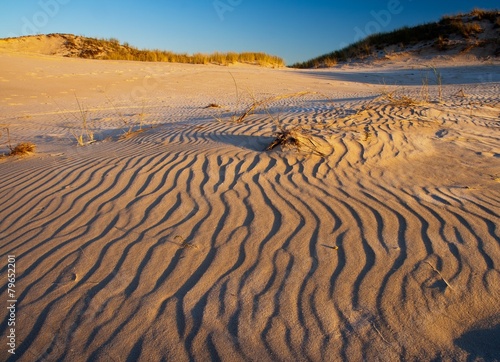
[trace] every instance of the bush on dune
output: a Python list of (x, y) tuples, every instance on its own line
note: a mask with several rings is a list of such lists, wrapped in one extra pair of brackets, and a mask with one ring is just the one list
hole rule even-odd
[[(144, 49), (142, 50), (132, 46), (127, 43), (120, 44), (118, 40), (113, 38), (108, 39), (82, 38), (82, 50), (78, 53), (79, 57), (85, 58), (111, 60), (125, 60), (155, 62), (167, 62), (197, 64), (209, 64), (226, 65), (238, 63), (242, 63), (278, 67), (286, 66), (284, 60), (277, 56), (271, 55), (261, 52), (245, 52), (241, 53), (231, 52), (215, 52), (210, 54), (196, 53), (191, 55), (184, 53), (177, 53), (157, 49), (151, 50)], [(77, 47), (76, 43), (72, 40), (71, 47)]]
[(420, 25), (413, 27), (403, 27), (390, 32), (373, 34), (363, 39), (344, 48), (318, 57), (301, 63), (292, 64), (293, 68), (313, 68), (323, 66), (329, 66), (352, 59), (361, 59), (383, 49), (387, 46), (396, 45), (403, 47), (411, 46), (420, 42), (424, 42), (435, 41), (440, 50), (447, 50), (442, 41), (454, 35), (468, 39), (481, 33), (485, 30), (478, 21), (487, 20), (494, 24), (496, 27), (500, 26), (500, 12), (496, 10), (489, 11), (487, 10), (476, 9), (468, 14), (460, 14), (452, 16), (444, 16), (437, 22), (433, 22)]

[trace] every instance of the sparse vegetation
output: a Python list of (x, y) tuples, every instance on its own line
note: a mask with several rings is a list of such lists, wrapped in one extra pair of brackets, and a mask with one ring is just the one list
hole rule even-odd
[(97, 58), (97, 59), (141, 61), (154, 62), (186, 63), (191, 64), (204, 64), (227, 65), (233, 64), (237, 62), (265, 66), (270, 66), (281, 67), (285, 65), (281, 58), (263, 53), (221, 53), (217, 52), (210, 54), (206, 54), (198, 53), (191, 55), (184, 53), (180, 54), (168, 51), (154, 50), (141, 50), (131, 47), (120, 46), (114, 50)]
[(203, 108), (222, 108), (222, 106), (216, 103), (211, 103), (205, 107)]
[[(315, 92), (304, 91), (268, 97), (258, 100), (252, 93), (251, 96), (252, 101), (239, 115), (236, 109), (230, 118), (231, 122), (241, 123), (258, 109), (264, 109), (272, 121), (277, 127), (279, 131), (275, 133), (275, 140), (265, 150), (271, 150), (279, 146), (285, 149), (295, 149), (306, 153), (313, 154), (323, 157), (327, 157), (328, 151), (320, 140), (313, 136), (310, 130), (306, 130), (301, 126), (286, 127), (280, 123), (279, 115), (275, 116), (269, 111), (268, 106), (277, 101), (290, 98), (301, 97), (311, 94), (318, 94)], [(241, 100), (237, 84), (234, 76), (230, 73), (235, 85), (237, 109)], [(222, 108), (216, 103), (211, 103), (206, 108)], [(222, 118), (214, 117), (217, 121), (222, 122)]]
[(407, 107), (412, 106), (418, 104), (418, 103), (419, 102), (405, 94), (398, 94), (396, 90), (391, 92), (383, 93), (381, 97), (381, 99), (382, 99), (386, 100), (389, 105), (396, 106)]
[(264, 107), (273, 102), (284, 99), (304, 96), (308, 94), (312, 94), (312, 92), (304, 91), (303, 92), (299, 92), (291, 94), (284, 94), (282, 95), (269, 97), (258, 101), (256, 100), (238, 117), (234, 121), (238, 123), (243, 121), (247, 116), (251, 115), (254, 111), (260, 107)]
[(142, 103), (142, 111), (136, 116), (138, 117), (137, 122), (132, 122), (126, 119), (122, 112), (118, 109), (109, 97), (107, 97), (108, 102), (109, 102), (115, 111), (119, 118), (126, 128), (124, 132), (120, 137), (122, 139), (126, 139), (131, 137), (134, 135), (144, 132), (143, 126), (147, 115), (145, 112), (145, 102), (143, 98)]
[[(402, 107), (409, 107), (424, 104), (432, 101), (429, 90), (429, 79), (427, 75), (422, 79), (422, 85), (420, 91), (420, 98), (408, 95), (404, 88), (400, 88), (390, 91), (383, 89), (380, 96), (376, 99), (381, 100), (390, 105)], [(435, 78), (437, 94), (437, 98), (434, 102), (443, 102), (443, 81), (441, 72), (434, 66), (428, 66), (433, 71)]]
[(443, 91), (442, 84), (442, 75), (441, 73), (436, 67), (432, 66), (431, 68), (433, 71), (435, 76), (436, 82), (437, 87), (438, 85), (438, 92), (439, 102), (442, 102)]
[(170, 51), (155, 49), (151, 50), (145, 49), (139, 49), (126, 42), (122, 44), (117, 38), (102, 39), (83, 37), (78, 37), (67, 34), (50, 34), (46, 36), (60, 36), (64, 38), (68, 57), (77, 57), (90, 59), (113, 60), (121, 60), (155, 62), (187, 63), (192, 64), (205, 64), (228, 65), (236, 63), (243, 63), (274, 67), (281, 67), (285, 66), (284, 60), (277, 56), (271, 55), (261, 52), (244, 52), (240, 53), (232, 52), (215, 52), (210, 54), (198, 53), (190, 55), (186, 53), (177, 53)]
[[(314, 92), (305, 91), (289, 94), (281, 94), (283, 95), (269, 97), (259, 100), (252, 96), (252, 102), (239, 115), (236, 109), (231, 116), (231, 121), (237, 123), (243, 122), (246, 118), (255, 112), (258, 108), (264, 108), (268, 114), (272, 117), (272, 116), (267, 109), (267, 105), (280, 100), (289, 98), (300, 97), (310, 94), (314, 94)], [(240, 100), (239, 93), (236, 87), (237, 95), (237, 104), (236, 108), (239, 108)], [(216, 104), (214, 104), (204, 108), (223, 108)], [(220, 122), (222, 121), (222, 117), (215, 117), (216, 120)]]
[(482, 9), (476, 8), (471, 11), (470, 15), (473, 16), (474, 20), (478, 20), (480, 21), (485, 19), (490, 21), (491, 22), (495, 22), (499, 20), (500, 19), (499, 12), (497, 11), (490, 11)]
[(77, 142), (79, 146), (84, 146), (95, 142), (94, 138), (94, 134), (92, 130), (88, 126), (88, 111), (83, 105), (75, 94), (75, 99), (76, 99), (80, 116), (81, 125), (81, 129), (78, 131), (72, 131), (72, 133)]
[(365, 130), (363, 134), (363, 138), (362, 141), (365, 142), (369, 141), (372, 137), (372, 132), (371, 132), (367, 130)]
[[(8, 127), (4, 128), (6, 135), (7, 139), (6, 144), (7, 142), (7, 146), (10, 151), (6, 156), (20, 156), (30, 154), (35, 152), (36, 146), (34, 143), (28, 142), (22, 142), (13, 147), (11, 142), (10, 131)], [(0, 157), (4, 157), (6, 155), (1, 155)], [(2, 134), (0, 131), (0, 136), (1, 138)]]
[(16, 145), (12, 150), (11, 148), (10, 156), (19, 155), (24, 155), (28, 154), (33, 153), (35, 152), (36, 146), (34, 143), (28, 142), (23, 142)]
[(427, 76), (422, 79), (422, 85), (420, 95), (422, 99), (424, 102), (428, 102), (429, 100), (429, 83), (428, 78)]
[(328, 155), (322, 149), (322, 147), (319, 143), (315, 141), (314, 137), (301, 126), (296, 126), (292, 128), (287, 130), (281, 128), (276, 134), (276, 139), (265, 149), (268, 151), (280, 146), (284, 149), (294, 149), (308, 153), (314, 154), (322, 157), (326, 157)]
[[(268, 97), (260, 100), (257, 100), (253, 94), (250, 94), (252, 101), (240, 115), (238, 115), (238, 111), (241, 100), (240, 94), (237, 83), (231, 72), (230, 74), (233, 80), (235, 86), (236, 100), (236, 108), (233, 112), (231, 117), (231, 121), (234, 122), (239, 123), (256, 111), (259, 108), (264, 108), (269, 115), (273, 117), (267, 108), (267, 104), (268, 105), (279, 100), (296, 97), (300, 97), (304, 96), (308, 94), (313, 94), (314, 92), (305, 91), (289, 94), (284, 94), (277, 96)], [(222, 108), (221, 106), (215, 103), (211, 103), (207, 108)], [(217, 121), (221, 122), (223, 117), (214, 117)]]
[[(301, 63), (292, 64), (293, 68), (310, 68), (330, 66), (353, 59), (363, 59), (389, 46), (398, 46), (402, 48), (421, 42), (430, 42), (435, 44), (438, 49), (443, 50), (447, 50), (448, 40), (451, 36), (460, 36), (466, 39), (476, 36), (484, 31), (481, 25), (477, 22), (486, 19), (500, 27), (500, 11), (496, 10), (486, 10), (476, 9), (469, 14), (462, 14), (451, 16), (444, 16), (440, 21), (431, 23), (424, 24), (413, 27), (404, 27), (390, 32), (373, 34), (363, 39), (344, 48)], [(482, 46), (488, 43), (483, 41)], [(491, 39), (490, 43), (497, 40)]]
[(175, 236), (174, 240), (180, 240), (180, 242), (178, 244), (180, 249), (188, 249), (190, 248), (199, 249), (199, 247), (195, 245), (195, 244), (191, 242), (185, 241), (183, 237), (179, 235), (178, 235), (176, 236)]

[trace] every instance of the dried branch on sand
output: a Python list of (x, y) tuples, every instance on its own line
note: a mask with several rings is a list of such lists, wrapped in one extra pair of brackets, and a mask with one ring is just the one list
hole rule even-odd
[(326, 157), (331, 152), (331, 148), (327, 142), (322, 139), (307, 132), (300, 126), (298, 126), (288, 130), (283, 130), (283, 129), (276, 133), (276, 139), (265, 149), (268, 151), (280, 146), (284, 149), (292, 148), (301, 151), (314, 154), (322, 157)]
[(211, 103), (203, 108), (206, 108), (204, 109), (211, 108), (222, 108), (222, 106), (216, 103)]

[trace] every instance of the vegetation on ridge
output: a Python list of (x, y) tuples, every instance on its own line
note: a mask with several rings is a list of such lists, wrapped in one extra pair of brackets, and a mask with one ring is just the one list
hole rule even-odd
[[(96, 58), (114, 60), (127, 60), (157, 62), (187, 63), (192, 64), (208, 64), (227, 65), (237, 63), (244, 63), (268, 66), (285, 66), (284, 61), (279, 57), (260, 52), (244, 52), (240, 53), (232, 52), (215, 52), (210, 54), (198, 53), (190, 55), (186, 53), (175, 53), (171, 51), (165, 51), (157, 49), (151, 50), (142, 50), (134, 47), (125, 42), (122, 46), (118, 40), (112, 38), (108, 40), (100, 39), (85, 38), (86, 49), (92, 48), (87, 45), (101, 46), (105, 44), (112, 50), (101, 56)], [(93, 57), (97, 54), (85, 54), (81, 57)]]
[(117, 38), (102, 39), (79, 36), (68, 34), (49, 34), (47, 35), (37, 35), (34, 37), (41, 37), (45, 36), (49, 38), (60, 37), (63, 41), (61, 50), (64, 56), (91, 59), (114, 60), (121, 60), (159, 62), (186, 63), (193, 64), (206, 64), (227, 65), (237, 63), (243, 63), (274, 67), (281, 67), (285, 66), (284, 60), (277, 56), (271, 55), (261, 52), (244, 52), (240, 53), (232, 52), (215, 52), (210, 54), (198, 53), (193, 54), (181, 53), (156, 49), (151, 50), (145, 49), (139, 49), (126, 42), (122, 44)]
[[(363, 39), (344, 48), (301, 63), (294, 64), (290, 67), (299, 68), (314, 68), (324, 66), (330, 66), (353, 59), (364, 58), (384, 49), (385, 47), (398, 44), (401, 48), (416, 44), (420, 42), (432, 41), (437, 49), (442, 50), (446, 50), (449, 38), (453, 36), (461, 37), (463, 39), (469, 39), (476, 36), (484, 31), (480, 23), (481, 21), (486, 20), (492, 23), (497, 32), (500, 27), (500, 11), (496, 10), (486, 10), (476, 9), (468, 14), (460, 14), (453, 16), (443, 16), (440, 21), (420, 25), (413, 27), (404, 27), (390, 32), (373, 34)], [(497, 52), (500, 47), (499, 39), (497, 34), (496, 39), (490, 40), (497, 43)]]

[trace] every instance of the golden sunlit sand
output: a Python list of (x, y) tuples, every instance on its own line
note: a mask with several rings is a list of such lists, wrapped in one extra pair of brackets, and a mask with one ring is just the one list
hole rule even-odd
[[(16, 353), (19, 361), (152, 361), (223, 360), (227, 361), (416, 360), (498, 360), (500, 284), (500, 68), (498, 62), (454, 58), (429, 61), (407, 57), (370, 65), (349, 65), (320, 70), (268, 69), (241, 64), (229, 67), (73, 59), (4, 51), (0, 53), (0, 151), (8, 155), (10, 146), (29, 141), (36, 145), (36, 154), (0, 158), (0, 231), (2, 259), (15, 255), (17, 304)], [(239, 122), (234, 121), (253, 104), (272, 97)], [(290, 142), (266, 152), (279, 133)], [(4, 308), (1, 315), (5, 322), (8, 311)]]

